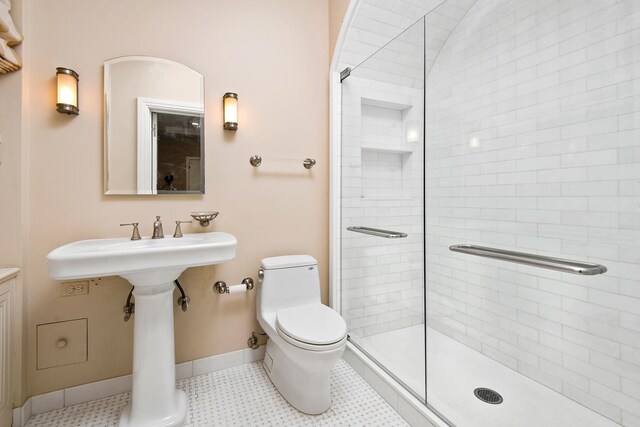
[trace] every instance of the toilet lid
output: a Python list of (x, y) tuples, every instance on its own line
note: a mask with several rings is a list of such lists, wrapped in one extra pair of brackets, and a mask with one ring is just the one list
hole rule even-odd
[(298, 341), (316, 345), (326, 345), (338, 342), (346, 336), (346, 324), (343, 318), (336, 312), (332, 309), (322, 304), (311, 304), (283, 309), (278, 311), (276, 317), (276, 324), (280, 330), (292, 338)]

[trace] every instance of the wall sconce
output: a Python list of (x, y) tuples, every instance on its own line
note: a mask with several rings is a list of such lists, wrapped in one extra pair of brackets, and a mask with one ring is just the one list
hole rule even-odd
[(57, 85), (57, 111), (61, 113), (72, 115), (79, 115), (78, 100), (78, 87), (79, 75), (74, 71), (68, 68), (58, 67), (56, 69)]
[(238, 100), (238, 96), (236, 93), (226, 92), (223, 97), (224, 121), (224, 129), (233, 131), (237, 131), (238, 127), (238, 112), (237, 108)]

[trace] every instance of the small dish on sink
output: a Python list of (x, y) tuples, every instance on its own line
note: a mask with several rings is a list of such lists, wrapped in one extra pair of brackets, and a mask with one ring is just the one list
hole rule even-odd
[(201, 226), (206, 227), (208, 226), (210, 222), (218, 216), (219, 212), (215, 211), (200, 211), (196, 212), (191, 212), (191, 217), (199, 222)]

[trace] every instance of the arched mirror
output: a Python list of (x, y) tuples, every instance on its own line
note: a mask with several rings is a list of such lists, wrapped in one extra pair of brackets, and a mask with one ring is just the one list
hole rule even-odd
[(132, 194), (143, 195), (166, 194), (204, 194), (204, 79), (202, 75), (189, 67), (166, 59), (144, 56), (126, 56), (107, 60), (104, 65), (105, 187), (105, 194), (112, 195)]

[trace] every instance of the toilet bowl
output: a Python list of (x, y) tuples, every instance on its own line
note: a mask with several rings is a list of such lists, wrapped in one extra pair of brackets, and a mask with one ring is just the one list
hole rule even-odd
[(346, 322), (337, 312), (321, 303), (317, 261), (307, 254), (266, 258), (262, 260), (260, 276), (257, 292), (257, 315), (259, 323), (269, 338), (263, 364), (265, 370), (272, 382), (284, 398), (299, 411), (309, 414), (319, 414), (324, 412), (331, 406), (330, 371), (345, 351), (347, 336)]

